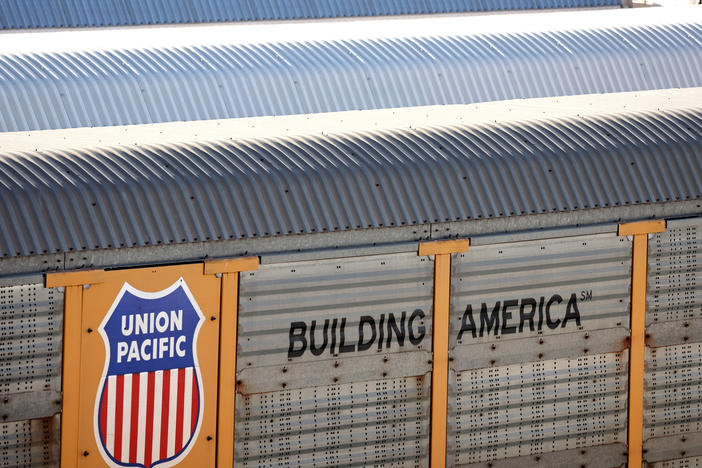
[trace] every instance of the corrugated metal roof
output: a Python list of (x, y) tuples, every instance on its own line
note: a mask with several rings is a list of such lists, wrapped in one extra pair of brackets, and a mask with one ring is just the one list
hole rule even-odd
[[(392, 122), (399, 111), (373, 111), (345, 114), (352, 122), (367, 121), (365, 131), (355, 122), (346, 133), (338, 123), (326, 130), (324, 115), (309, 123), (308, 135), (279, 135), (290, 123), (310, 116), (263, 119), (270, 138), (253, 138), (232, 134), (225, 122), (209, 122), (212, 128), (222, 127), (218, 138), (183, 141), (168, 134), (168, 124), (140, 127), (147, 144), (111, 145), (124, 128), (84, 129), (32, 133), (11, 151), (3, 150), (0, 165), (0, 256), (8, 257), (46, 253), (361, 229), (548, 213), (702, 198), (702, 88), (694, 89), (520, 101), (508, 104), (518, 118), (529, 115), (542, 117), (514, 121), (502, 102), (443, 109), (447, 117), (437, 127), (427, 109), (415, 109), (414, 127), (397, 128)], [(17, 140), (20, 134), (0, 135), (0, 149)], [(256, 118), (235, 125), (258, 125)], [(503, 111), (503, 118), (495, 119), (495, 106)], [(617, 112), (631, 104), (634, 110), (624, 114)], [(164, 141), (152, 137), (164, 129)], [(72, 135), (84, 136), (82, 146)]]
[(0, 4), (0, 29), (142, 25), (184, 23), (222, 22), (375, 16), (390, 15), (423, 14), (556, 8), (615, 6), (622, 4), (620, 0), (371, 0), (153, 0), (3, 0)]
[[(154, 29), (152, 39), (142, 34), (118, 35), (91, 31), (20, 34), (0, 45), (0, 131), (10, 131), (151, 123), (158, 122), (292, 114), (444, 104), (461, 104), (507, 99), (702, 86), (702, 9), (688, 8), (657, 12), (610, 11), (544, 14), (546, 26), (520, 26), (534, 20), (532, 15), (509, 15), (502, 28), (495, 18), (434, 19), (367, 22), (370, 32), (350, 32), (351, 25), (339, 26), (341, 39), (293, 42), (249, 43), (244, 39), (250, 31), (255, 38), (275, 33), (271, 27), (221, 26)], [(282, 37), (291, 38), (303, 25), (295, 25)], [(485, 34), (487, 26), (506, 32)], [(123, 41), (130, 48), (119, 49), (116, 41)], [(203, 33), (189, 38), (187, 31)], [(166, 47), (171, 39), (178, 46)], [(319, 26), (334, 29), (333, 23)], [(355, 34), (363, 39), (347, 39)]]

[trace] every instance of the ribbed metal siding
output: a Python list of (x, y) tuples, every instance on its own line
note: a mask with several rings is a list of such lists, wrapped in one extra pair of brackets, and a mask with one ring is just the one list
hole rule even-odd
[[(448, 450), (454, 464), (484, 466), (485, 462), (505, 463), (509, 466), (533, 462), (535, 456), (553, 453), (561, 466), (580, 465), (583, 448), (609, 453), (606, 466), (617, 466), (625, 461), (628, 353), (624, 350), (627, 346), (631, 258), (631, 242), (612, 233), (475, 246), (465, 253), (453, 256), (450, 338), (449, 423)], [(552, 305), (550, 316), (546, 311), (550, 301)]]
[[(353, 466), (357, 464), (393, 464), (397, 466), (427, 466), (431, 369), (431, 322), (433, 261), (414, 253), (263, 265), (259, 270), (241, 274), (237, 359), (236, 460), (242, 466), (280, 466), (286, 464), (314, 464), (318, 466)], [(315, 321), (316, 352), (312, 353), (311, 322)], [(300, 323), (305, 323), (305, 351), (299, 337)], [(390, 325), (391, 321), (401, 331), (402, 339)], [(361, 343), (371, 345), (364, 350), (357, 349)], [(363, 340), (359, 339), (361, 326), (365, 332)]]
[(651, 468), (696, 468), (702, 466), (702, 457), (690, 457), (686, 458), (682, 458), (654, 463), (647, 465)]
[(0, 423), (0, 467), (20, 467), (35, 468), (54, 467), (58, 468), (59, 462), (60, 417), (58, 415), (50, 418), (29, 420), (4, 423)]
[[(702, 341), (702, 225), (702, 217), (683, 220), (668, 220), (665, 232), (654, 235), (649, 241), (647, 312), (646, 318), (647, 334), (644, 398), (644, 459), (658, 466), (697, 466), (688, 457), (702, 455)], [(674, 462), (662, 461), (680, 459)]]
[[(494, 218), (696, 199), (702, 197), (702, 178), (697, 177), (702, 160), (702, 110), (655, 111), (649, 113), (482, 126), (457, 124), (450, 128), (422, 128), (392, 131), (386, 130), (253, 141), (228, 141), (129, 147), (100, 147), (20, 154), (0, 152), (0, 220), (0, 257), (89, 250), (348, 230)], [(627, 103), (635, 96), (597, 97)]]
[[(628, 353), (595, 354), (571, 359), (546, 360), (458, 372), (455, 377), (456, 399), (451, 402), (449, 411), (450, 419), (448, 443), (451, 462), (448, 466), (486, 466), (486, 462), (497, 462), (511, 458), (520, 458), (524, 466), (530, 466), (538, 455), (551, 452), (561, 452), (558, 466), (579, 466), (578, 458), (583, 448), (626, 443)], [(624, 450), (623, 446), (617, 456), (593, 464), (592, 466), (612, 467), (622, 465)], [(565, 453), (576, 448), (576, 453)]]
[[(0, 56), (0, 131), (13, 131), (164, 122), (445, 104), (459, 104), (512, 99), (702, 86), (702, 17), (693, 10), (680, 15), (679, 22), (663, 26), (584, 28), (575, 22), (561, 29), (527, 33), (423, 37), (236, 45), (223, 42), (214, 46), (197, 44), (167, 49), (142, 46), (135, 49), (59, 52), (49, 49), (30, 54)], [(241, 33), (222, 31), (222, 37)]]
[(0, 287), (0, 397), (4, 402), (2, 406), (3, 420), (8, 421), (30, 419), (52, 416), (60, 410), (61, 390), (61, 371), (63, 304), (63, 294), (53, 289), (46, 289), (40, 284), (28, 284), (19, 286)]
[(649, 242), (649, 260), (646, 321), (649, 326), (656, 323), (694, 319), (702, 319), (702, 217), (688, 220), (668, 221), (665, 232), (655, 235)]
[(0, 29), (100, 26), (247, 21), (394, 15), (548, 8), (587, 7), (611, 5), (620, 5), (619, 0), (483, 0), (478, 2), (463, 0), (376, 0), (370, 1), (352, 0), (167, 0), (4, 0), (0, 5)]

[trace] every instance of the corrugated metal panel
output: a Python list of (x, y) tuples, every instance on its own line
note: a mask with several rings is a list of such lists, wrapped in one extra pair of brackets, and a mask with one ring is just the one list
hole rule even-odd
[(692, 455), (702, 455), (702, 358), (702, 343), (690, 343), (654, 348), (646, 348), (646, 357), (644, 397), (644, 459), (653, 462)]
[[(702, 14), (695, 9), (674, 14), (666, 13), (668, 24), (637, 24), (627, 16), (620, 16), (627, 26), (601, 26), (583, 13), (563, 18), (564, 24), (530, 32), (470, 34), (484, 19), (467, 17), (462, 32), (449, 36), (430, 22), (416, 24), (414, 31), (430, 30), (432, 34), (408, 36), (399, 30), (396, 37), (380, 31), (365, 39), (281, 42), (265, 44), (235, 43), (244, 32), (234, 29), (217, 31), (217, 42), (198, 42), (196, 30), (192, 42), (175, 47), (141, 45), (87, 49), (79, 36), (66, 50), (55, 51), (53, 43), (62, 43), (61, 36), (49, 36), (32, 52), (15, 53), (10, 46), (0, 57), (0, 131), (13, 131), (165, 122), (446, 104), (462, 104), (510, 99), (702, 86)], [(85, 36), (84, 41), (100, 41), (100, 37)]]
[[(702, 178), (697, 177), (702, 160), (702, 110), (667, 109), (665, 92), (649, 112), (486, 125), (464, 125), (458, 118), (453, 125), (435, 129), (428, 125), (406, 130), (389, 130), (385, 127), (339, 135), (292, 136), (279, 139), (204, 141), (137, 146), (100, 146), (71, 150), (43, 150), (0, 154), (0, 218), (0, 255), (5, 257), (98, 249), (335, 231), (573, 211), (701, 198)], [(627, 106), (638, 97), (624, 94), (592, 97)], [(684, 91), (692, 102), (699, 102), (700, 90)], [(528, 109), (531, 102), (515, 103), (514, 108)], [(158, 128), (146, 128), (147, 132), (158, 133)], [(469, 111), (481, 113), (481, 106)]]
[(676, 467), (697, 466), (695, 457), (702, 455), (702, 345), (699, 341), (702, 330), (702, 275), (699, 270), (702, 259), (702, 218), (668, 221), (665, 232), (657, 234), (649, 241), (649, 255), (647, 306), (647, 340), (644, 397), (644, 459), (656, 466)]
[[(608, 445), (626, 443), (628, 352), (597, 354), (570, 359), (547, 360), (471, 370), (456, 373), (453, 385), (456, 397), (449, 400), (449, 466), (486, 466), (486, 462), (516, 457)], [(617, 457), (599, 461), (596, 466), (620, 466), (625, 460), (623, 449)], [(576, 454), (571, 458), (561, 457), (558, 466), (575, 466)]]
[(0, 467), (59, 467), (59, 447), (60, 419), (58, 415), (50, 418), (21, 421), (5, 423), (0, 423), (0, 463)]
[(389, 379), (247, 395), (237, 394), (235, 465), (245, 467), (316, 466), (367, 466), (428, 467), (431, 373), (425, 376)]
[(702, 218), (693, 219), (668, 222), (665, 232), (656, 234), (649, 243), (649, 259), (646, 325), (658, 323), (702, 318)]
[(466, 346), (495, 341), (498, 336), (500, 341), (619, 327), (625, 329), (629, 326), (629, 302), (631, 279), (631, 241), (613, 234), (603, 234), (489, 245), (472, 247), (468, 252), (456, 255), (452, 264), (452, 284), (451, 347)]
[(4, 421), (31, 419), (51, 416), (60, 410), (61, 390), (61, 367), (63, 304), (63, 294), (53, 289), (46, 289), (39, 283), (18, 286), (0, 287), (0, 399), (4, 400), (1, 408)]
[(647, 465), (651, 468), (696, 468), (702, 466), (702, 457), (690, 457), (686, 458), (682, 458), (654, 463)]
[(61, 27), (108, 26), (189, 23), (322, 18), (466, 12), (481, 11), (606, 6), (621, 5), (620, 0), (486, 0), (477, 2), (465, 0), (377, 0), (369, 1), (326, 0), (98, 0), (4, 0), (0, 5), (0, 29)]
[(450, 336), (450, 366), (455, 377), (449, 380), (449, 426), (448, 451), (456, 466), (478, 466), (498, 462), (507, 466), (518, 466), (509, 459), (532, 463), (531, 457), (554, 453), (555, 466), (576, 466), (584, 454), (574, 450), (595, 447), (609, 452), (608, 466), (620, 466), (624, 461), (626, 439), (628, 354), (626, 350), (629, 324), (631, 241), (611, 233), (511, 242), (471, 247), (468, 252), (455, 255), (452, 262)]
[(239, 316), (237, 352), (236, 460), (242, 466), (281, 466), (285, 465), (348, 466), (355, 464), (391, 464), (397, 466), (428, 466), (428, 457), (431, 355), (431, 322), (433, 261), (416, 253), (261, 265), (258, 271), (245, 273), (240, 277)]
[[(414, 253), (263, 265), (256, 271), (242, 274), (240, 282), (240, 298), (237, 359), (239, 371), (266, 366), (280, 366), (353, 357), (383, 355), (407, 351), (431, 352), (431, 309), (433, 301), (433, 262)], [(295, 330), (295, 336), (304, 336), (304, 351), (297, 356), (290, 357), (292, 323), (300, 325)], [(303, 339), (295, 340), (295, 352), (303, 349)], [(317, 379), (329, 379), (327, 375), (319, 375), (303, 383), (311, 384)], [(402, 331), (400, 338), (395, 331), (388, 333), (392, 324)], [(359, 342), (365, 350), (358, 350)]]

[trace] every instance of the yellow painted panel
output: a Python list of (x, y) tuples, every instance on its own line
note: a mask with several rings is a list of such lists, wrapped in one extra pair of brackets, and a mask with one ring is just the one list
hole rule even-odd
[(219, 402), (219, 411), (217, 442), (217, 468), (233, 468), (234, 445), (235, 383), (237, 325), (238, 290), (238, 273), (224, 273), (222, 280), (221, 316), (220, 337)]
[(446, 240), (423, 242), (419, 243), (419, 250), (418, 254), (421, 256), (457, 253), (466, 252), (469, 248), (469, 239), (455, 239), (453, 240)]
[[(100, 398), (99, 393), (103, 372), (107, 370), (105, 342), (98, 330), (119, 294), (126, 288), (125, 283), (137, 290), (146, 293), (156, 293), (178, 285), (181, 277), (202, 314), (197, 337), (197, 363), (201, 376), (203, 409), (199, 417), (195, 412), (193, 419), (200, 428), (177, 467), (192, 467), (215, 466), (217, 410), (219, 322), (221, 279), (215, 276), (203, 274), (203, 264), (196, 264), (111, 271), (104, 272), (104, 283), (93, 285), (83, 291), (83, 311), (81, 337), (81, 364), (79, 404), (80, 410), (78, 429), (78, 464), (69, 466), (97, 468), (117, 465), (108, 463), (96, 428)], [(123, 451), (128, 439), (130, 449), (136, 446), (138, 454), (147, 444), (141, 436), (135, 437), (124, 430), (125, 422), (132, 414), (125, 410), (131, 394), (136, 398), (141, 398), (134, 388), (139, 380), (151, 386), (151, 377), (146, 381), (137, 374), (128, 378), (126, 373), (123, 378), (122, 398), (116, 398), (115, 415), (121, 406), (123, 417), (123, 431), (120, 437), (120, 445)], [(164, 371), (155, 380), (163, 385), (162, 396), (167, 395), (179, 405), (180, 391), (166, 393), (166, 373), (173, 376), (170, 381), (182, 388), (188, 388), (181, 384), (180, 375), (192, 375), (187, 373)], [(152, 427), (151, 436), (152, 458), (156, 458), (153, 451), (161, 449), (154, 441), (157, 436)], [(170, 419), (182, 422), (177, 415), (163, 411), (167, 404), (163, 399), (162, 414)], [(171, 444), (175, 444), (168, 433), (163, 443), (166, 451), (170, 451)], [(151, 311), (156, 315), (158, 311), (138, 309), (140, 316), (146, 317)], [(111, 439), (113, 450), (117, 450), (117, 429)], [(177, 320), (171, 319), (171, 330), (177, 330)], [(166, 427), (185, 427), (171, 422)], [(135, 316), (134, 334), (138, 330)], [(129, 393), (128, 381), (132, 387), (132, 394)], [(177, 432), (173, 439), (177, 440)]]
[(449, 321), (450, 275), (450, 266), (451, 258), (450, 254), (438, 254), (435, 258), (434, 304), (433, 319), (433, 359), (432, 382), (431, 429), (431, 468), (444, 468), (446, 460), (447, 391), (448, 379), (448, 343)]
[(646, 288), (647, 253), (648, 234), (635, 234), (633, 248), (632, 280), (631, 321), (630, 368), (629, 393), (628, 446), (628, 467), (640, 467), (642, 462), (643, 412), (645, 341), (645, 310)]
[(103, 281), (104, 275), (104, 270), (80, 270), (78, 271), (58, 272), (46, 274), (46, 287), (51, 288), (65, 286), (73, 286), (99, 283)]
[(204, 265), (204, 274), (210, 274), (258, 270), (259, 262), (259, 257), (239, 257), (241, 258), (218, 259), (206, 261)]
[(648, 233), (664, 232), (666, 225), (665, 220), (652, 220), (650, 221), (645, 221), (629, 223), (619, 224), (618, 236), (625, 236)]
[(78, 455), (78, 422), (80, 411), (79, 404), (81, 340), (81, 318), (83, 285), (78, 286), (70, 286), (66, 288), (64, 306), (64, 330), (63, 353), (62, 384), (63, 397), (62, 404), (61, 433), (61, 466), (76, 466)]

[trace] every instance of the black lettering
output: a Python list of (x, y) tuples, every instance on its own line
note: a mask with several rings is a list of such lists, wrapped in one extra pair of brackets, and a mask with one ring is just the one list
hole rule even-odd
[(420, 309), (416, 309), (410, 317), (408, 322), (409, 336), (410, 343), (413, 345), (419, 345), (423, 339), (426, 333), (425, 325), (420, 325), (417, 329), (419, 335), (415, 335), (414, 332), (413, 323), (416, 318), (423, 320), (425, 316), (424, 312)]
[(542, 331), (543, 319), (543, 310), (545, 298), (543, 295), (540, 299), (539, 304), (539, 315), (538, 328), (537, 326), (538, 331)]
[(384, 326), (385, 314), (381, 314), (378, 330), (379, 330), (378, 351), (382, 350), (383, 343), (384, 337)]
[[(307, 328), (305, 322), (292, 322), (290, 326), (289, 335), (289, 342), (288, 359), (302, 356), (307, 347), (307, 341), (305, 337), (306, 329)], [(295, 343), (297, 342), (301, 343), (300, 349), (295, 349)]]
[(338, 319), (334, 318), (332, 323), (331, 338), (330, 354), (334, 355), (335, 351), (336, 341), (336, 329), (338, 321)]
[(511, 320), (512, 316), (512, 313), (507, 311), (509, 307), (515, 307), (519, 304), (519, 300), (508, 300), (504, 301), (502, 309), (502, 327), (501, 332), (503, 335), (508, 334), (512, 334), (516, 333), (516, 325), (511, 326), (507, 326), (508, 320)]
[(457, 340), (461, 340), (463, 333), (470, 331), (473, 338), (476, 338), (476, 327), (473, 316), (472, 311), (472, 305), (468, 304), (462, 318), (461, 328), (459, 332)]
[[(529, 321), (529, 327), (530, 331), (534, 332), (534, 316), (536, 312), (537, 304), (535, 299), (531, 298), (525, 298), (521, 300), (520, 311), (520, 316), (519, 333), (523, 333), (523, 328), (525, 321)], [(525, 307), (530, 306), (532, 307), (530, 313), (525, 313)]]
[(484, 335), (485, 328), (487, 328), (487, 333), (489, 336), (491, 330), (494, 326), (494, 334), (496, 337), (499, 327), (500, 300), (495, 305), (488, 319), (487, 304), (482, 302), (480, 315), (481, 325), (479, 337), (483, 337)]
[[(371, 347), (377, 336), (375, 325), (375, 320), (370, 316), (361, 316), (359, 324), (359, 337), (358, 344), (357, 348), (359, 352), (367, 350)], [(373, 335), (368, 342), (364, 342), (364, 325), (369, 324)]]
[(340, 336), (339, 353), (347, 353), (355, 351), (355, 345), (351, 344), (352, 345), (345, 345), (345, 334), (346, 318), (342, 318), (340, 328)]
[(318, 348), (315, 347), (315, 336), (316, 320), (312, 320), (310, 327), (310, 351), (314, 356), (318, 356), (322, 354), (326, 347), (328, 343), (328, 335), (329, 319), (326, 319), (324, 323), (323, 332), (323, 344)]
[(388, 321), (387, 323), (388, 327), (387, 347), (389, 348), (391, 344), (392, 338), (392, 334), (394, 333), (400, 346), (404, 346), (405, 334), (405, 327), (406, 313), (407, 312), (403, 311), (401, 316), (400, 325), (399, 329), (397, 326), (396, 321), (394, 314), (390, 313), (388, 317)]
[(580, 315), (579, 310), (577, 304), (577, 300), (576, 295), (574, 292), (570, 297), (569, 301), (567, 305), (566, 313), (562, 323), (562, 327), (565, 327), (568, 320), (571, 319), (575, 319), (577, 326), (580, 326)]
[(560, 319), (553, 321), (551, 320), (550, 309), (553, 303), (555, 302), (559, 304), (562, 302), (562, 297), (557, 294), (551, 297), (548, 302), (546, 306), (546, 316), (547, 324), (550, 329), (554, 329), (558, 327), (561, 321)]

